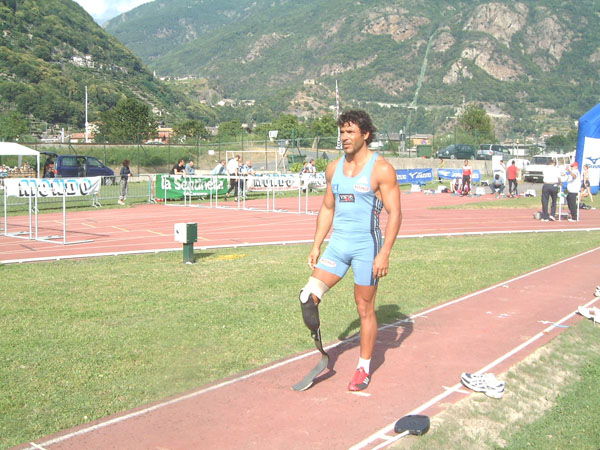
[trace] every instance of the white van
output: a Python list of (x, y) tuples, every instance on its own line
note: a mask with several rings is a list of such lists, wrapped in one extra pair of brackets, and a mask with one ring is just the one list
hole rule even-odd
[(537, 155), (531, 158), (530, 164), (525, 167), (522, 172), (522, 177), (524, 181), (543, 181), (543, 172), (545, 167), (549, 165), (555, 160), (557, 167), (563, 167), (571, 164), (572, 155), (568, 154), (560, 154), (552, 153), (550, 154), (543, 154)]

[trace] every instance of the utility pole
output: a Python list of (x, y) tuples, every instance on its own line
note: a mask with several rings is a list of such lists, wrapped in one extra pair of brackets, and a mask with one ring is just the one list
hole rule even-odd
[(89, 143), (88, 134), (88, 99), (87, 86), (85, 86), (85, 140), (84, 138), (85, 143)]
[[(336, 116), (335, 118), (337, 123), (340, 113), (339, 102), (339, 98), (338, 83), (336, 79)], [(339, 126), (338, 125), (337, 136), (336, 149), (341, 151), (342, 147), (342, 146), (340, 130)]]

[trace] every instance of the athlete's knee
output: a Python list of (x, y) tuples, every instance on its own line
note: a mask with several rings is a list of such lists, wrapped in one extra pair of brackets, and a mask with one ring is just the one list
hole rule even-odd
[(317, 305), (325, 293), (329, 290), (329, 287), (322, 281), (317, 278), (311, 276), (307, 284), (301, 289), (299, 298), (302, 303), (306, 303), (312, 294), (317, 298)]
[(305, 324), (311, 332), (316, 333), (320, 326), (320, 322), (318, 310), (318, 304), (323, 296), (330, 288), (318, 278), (310, 277), (309, 281), (305, 287), (301, 290), (299, 298), (300, 298), (303, 319)]

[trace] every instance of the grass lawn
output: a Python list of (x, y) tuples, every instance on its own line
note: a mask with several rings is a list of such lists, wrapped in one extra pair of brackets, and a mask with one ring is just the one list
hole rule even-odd
[(488, 398), (483, 394), (472, 394), (447, 409), (433, 418), (430, 432), (424, 436), (404, 438), (390, 448), (419, 450), (434, 449), (496, 449), (519, 450), (523, 449), (544, 450), (597, 450), (600, 446), (600, 434), (597, 427), (600, 422), (600, 390), (596, 388), (600, 383), (600, 327), (594, 327), (591, 321), (583, 320), (512, 368), (500, 378), (506, 382), (505, 394), (500, 400)]
[[(197, 264), (184, 265), (179, 253), (121, 256), (72, 261), (0, 266), (2, 285), (0, 308), (0, 448), (6, 448), (69, 427), (156, 400), (312, 348), (312, 341), (303, 325), (296, 298), (310, 273), (305, 263), (308, 245), (227, 249), (196, 254)], [(391, 256), (390, 276), (381, 283), (378, 295), (378, 317), (380, 324), (392, 322), (416, 311), (491, 285), (544, 265), (600, 245), (600, 232), (531, 234), (504, 236), (479, 236), (399, 240)], [(324, 343), (358, 331), (350, 276), (328, 294), (321, 307)], [(481, 264), (487, 255), (495, 264)], [(473, 248), (479, 249), (473, 258)]]

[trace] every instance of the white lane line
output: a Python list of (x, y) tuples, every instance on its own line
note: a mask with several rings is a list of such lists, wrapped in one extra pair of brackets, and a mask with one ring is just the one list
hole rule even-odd
[[(573, 311), (537, 334), (525, 342), (514, 348), (486, 366), (474, 373), (479, 374), (488, 372), (491, 369), (533, 343), (544, 336), (559, 324), (561, 324), (574, 316), (577, 312)], [(357, 444), (351, 447), (350, 450), (358, 450), (363, 449), (368, 445), (379, 439), (387, 441), (374, 447), (378, 449), (384, 448), (402, 437), (402, 434), (395, 436), (393, 440), (389, 440), (387, 434), (394, 429), (395, 422), (393, 422)], [(408, 415), (419, 414), (455, 392), (461, 392), (462, 383), (459, 383), (449, 388), (445, 388), (445, 391), (408, 413)], [(587, 307), (595, 302), (598, 298), (594, 298), (585, 305)]]

